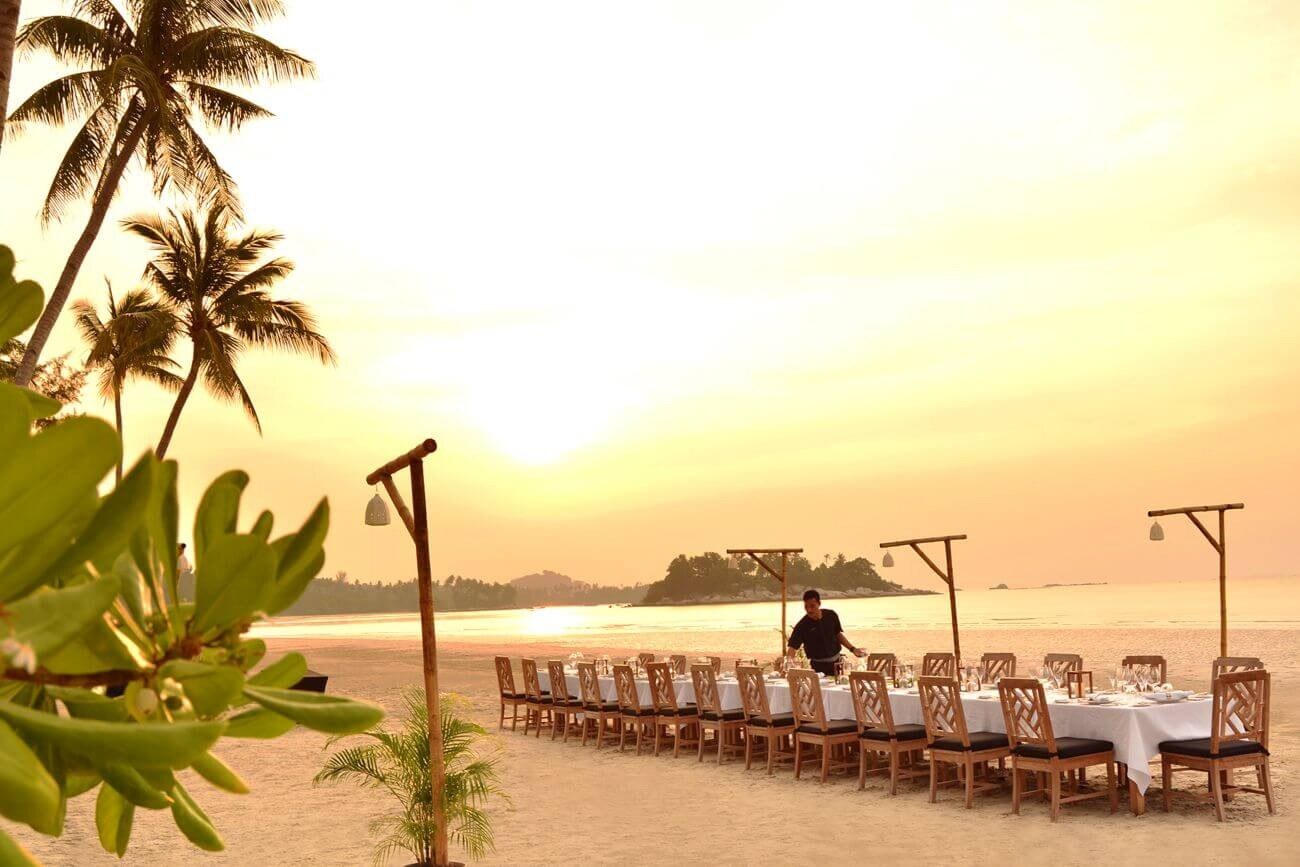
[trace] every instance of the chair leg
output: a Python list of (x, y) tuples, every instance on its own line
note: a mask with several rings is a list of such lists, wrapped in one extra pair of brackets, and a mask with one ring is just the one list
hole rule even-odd
[(1108, 761), (1106, 766), (1107, 774), (1107, 783), (1109, 791), (1110, 811), (1113, 815), (1118, 809), (1118, 788), (1116, 779), (1115, 766), (1114, 761)]
[(512, 732), (517, 730), (518, 714), (519, 706), (517, 702), (512, 707)]
[(965, 759), (965, 809), (971, 809), (973, 805), (975, 774), (974, 763), (969, 759)]
[(891, 749), (889, 762), (890, 768), (890, 795), (897, 795), (897, 787), (899, 776), (899, 767), (900, 757), (897, 749)]
[(747, 771), (751, 769), (752, 763), (752, 749), (754, 737), (752, 731), (747, 733), (745, 748), (745, 770)]
[(774, 736), (770, 731), (766, 737), (767, 745), (767, 773), (769, 776), (773, 775), (773, 769), (774, 765), (776, 744)]
[(864, 789), (867, 769), (868, 750), (864, 748), (860, 750), (859, 761), (859, 767), (858, 782), (860, 791)]
[(499, 729), (504, 729), (505, 702), (503, 697), (500, 703), (499, 724)]
[(793, 736), (794, 742), (794, 777), (797, 781), (800, 777), (802, 759), (801, 740), (795, 735)]
[(1274, 800), (1271, 785), (1270, 771), (1268, 759), (1266, 756), (1262, 763), (1258, 767), (1257, 773), (1260, 781), (1260, 787), (1264, 792), (1267, 808), (1270, 815), (1275, 815)]
[(929, 794), (929, 803), (936, 803), (937, 799), (937, 790), (940, 762), (931, 754), (931, 768)]
[(1061, 794), (1061, 773), (1054, 771), (1050, 773), (1051, 779), (1051, 784), (1050, 821), (1056, 822), (1059, 814)]
[[(725, 745), (726, 740), (725, 736), (727, 731), (725, 724), (720, 724), (716, 732), (715, 737), (717, 743), (718, 751), (717, 760), (719, 765), (722, 765), (724, 761)], [(703, 740), (703, 733), (701, 730), (701, 745)]]
[(1162, 756), (1161, 761), (1162, 789), (1162, 803), (1164, 812), (1169, 813), (1171, 805), (1172, 768), (1168, 759)]
[(1018, 815), (1020, 812), (1022, 777), (1016, 761), (1013, 757), (1012, 766), (1012, 813)]
[(1221, 775), (1216, 771), (1210, 771), (1210, 786), (1212, 797), (1215, 807), (1217, 821), (1224, 822), (1224, 807)]
[(827, 781), (829, 773), (831, 753), (831, 745), (824, 741), (821, 746), (822, 757), (820, 783), (824, 784)]

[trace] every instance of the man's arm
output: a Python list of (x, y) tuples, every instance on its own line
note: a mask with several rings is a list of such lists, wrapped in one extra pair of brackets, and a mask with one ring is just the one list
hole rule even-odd
[(866, 656), (866, 651), (854, 646), (843, 632), (838, 633), (838, 638), (840, 645), (847, 649), (856, 656), (861, 657)]

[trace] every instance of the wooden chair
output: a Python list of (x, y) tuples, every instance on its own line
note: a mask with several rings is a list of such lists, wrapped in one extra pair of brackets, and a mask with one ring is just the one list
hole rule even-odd
[(673, 740), (673, 756), (678, 757), (682, 746), (698, 747), (699, 730), (697, 705), (678, 705), (671, 671), (668, 663), (654, 662), (646, 666), (654, 710), (654, 756), (660, 755), (662, 738), (671, 736)]
[(669, 661), (673, 676), (683, 676), (687, 674), (688, 669), (687, 656), (679, 654), (672, 654)]
[[(860, 742), (859, 767), (859, 790), (864, 788), (867, 773), (875, 773), (874, 758), (876, 753), (885, 753), (889, 755), (888, 768), (890, 782), (889, 793), (895, 796), (900, 775), (910, 779), (925, 775), (927, 771), (918, 771), (910, 761), (919, 757), (927, 744), (925, 726), (917, 724), (895, 725), (889, 699), (886, 675), (879, 671), (855, 672), (849, 674), (850, 689), (858, 725)], [(909, 768), (899, 767), (903, 757), (909, 758)]]
[(698, 760), (702, 762), (705, 745), (704, 733), (712, 730), (717, 748), (718, 763), (722, 765), (725, 753), (741, 754), (744, 748), (745, 718), (743, 710), (726, 710), (721, 706), (716, 679), (716, 672), (711, 663), (692, 664), (691, 673), (696, 701), (699, 712), (700, 735), (698, 749)]
[(581, 745), (585, 746), (592, 724), (595, 723), (595, 746), (598, 751), (603, 744), (603, 738), (606, 733), (613, 733), (608, 724), (612, 723), (617, 726), (620, 716), (619, 705), (615, 702), (609, 702), (602, 699), (596, 666), (594, 662), (577, 663), (583, 712)]
[(1067, 679), (1067, 671), (1082, 671), (1083, 663), (1082, 656), (1077, 654), (1059, 653), (1049, 653), (1044, 656), (1043, 668), (1060, 684), (1065, 684)]
[(881, 673), (889, 683), (897, 685), (897, 656), (892, 653), (870, 653), (866, 658), (866, 667), (868, 671)]
[(1252, 670), (1265, 669), (1264, 663), (1258, 658), (1252, 657), (1217, 657), (1212, 664), (1211, 686), (1221, 674)]
[(826, 717), (820, 682), (817, 672), (811, 669), (792, 669), (787, 674), (794, 717), (797, 724), (794, 736), (794, 777), (799, 780), (802, 764), (802, 747), (805, 742), (819, 747), (821, 755), (821, 782), (825, 783), (833, 765), (835, 770), (852, 770), (852, 748), (859, 742), (857, 720), (839, 719), (829, 721)]
[(528, 733), (530, 724), (536, 726), (535, 737), (539, 737), (544, 717), (547, 724), (553, 726), (553, 716), (550, 690), (541, 691), (535, 659), (525, 657), (520, 660), (524, 679), (526, 700), (525, 709), (525, 726), (524, 735)]
[(629, 729), (635, 732), (636, 740), (636, 755), (641, 755), (643, 738), (649, 728), (654, 726), (654, 709), (641, 707), (635, 676), (631, 667), (625, 664), (614, 665), (614, 677), (619, 714), (619, 752), (624, 751), (627, 736)]
[(1121, 669), (1130, 669), (1140, 665), (1145, 667), (1158, 678), (1153, 681), (1158, 684), (1167, 683), (1167, 664), (1165, 658), (1160, 655), (1129, 655), (1122, 658)]
[(654, 662), (656, 658), (655, 654), (647, 652), (638, 653), (637, 657), (643, 669), (648, 664)]
[(552, 741), (563, 730), (563, 742), (566, 742), (571, 730), (579, 729), (578, 718), (582, 713), (582, 701), (578, 698), (569, 695), (563, 661), (551, 659), (548, 663), (548, 672), (551, 687), (552, 729)]
[(723, 661), (721, 656), (708, 656), (707, 658), (709, 664), (712, 668), (715, 675), (720, 675), (722, 672), (722, 667)]
[[(1210, 796), (1219, 822), (1224, 821), (1224, 795), (1229, 792), (1249, 792), (1264, 795), (1270, 816), (1275, 813), (1269, 768), (1268, 731), (1270, 676), (1266, 670), (1256, 669), (1221, 674), (1214, 682), (1211, 737), (1160, 743), (1164, 810), (1169, 811), (1172, 776), (1175, 771), (1192, 770), (1209, 773)], [(1257, 779), (1257, 787), (1236, 786), (1225, 782), (1233, 769), (1255, 767)]]
[(525, 706), (525, 712), (527, 717), (526, 701), (527, 697), (526, 693), (516, 691), (513, 676), (512, 665), (508, 656), (495, 656), (495, 665), (498, 682), (500, 702), (499, 728), (503, 730), (505, 711), (508, 705), (512, 711), (512, 731), (517, 730), (517, 721), (518, 711), (521, 706)]
[[(1000, 784), (987, 781), (976, 787), (975, 780), (977, 766), (992, 760), (1003, 760), (1011, 754), (1006, 734), (986, 731), (970, 732), (967, 727), (958, 682), (952, 678), (923, 676), (919, 680), (919, 692), (925, 724), (931, 765), (929, 802), (936, 803), (938, 786), (959, 783), (965, 779), (965, 808), (971, 809), (975, 793), (996, 789)], [(961, 772), (957, 780), (940, 782), (940, 763), (954, 764)]]
[(1016, 656), (1012, 653), (989, 652), (982, 655), (981, 662), (985, 670), (984, 683), (996, 683), (1000, 677), (1016, 677)]
[[(1019, 814), (1022, 795), (1043, 794), (1049, 796), (1051, 821), (1056, 822), (1062, 804), (1109, 796), (1111, 814), (1118, 809), (1114, 747), (1112, 741), (1054, 736), (1050, 712), (1042, 685), (1037, 679), (1005, 677), (997, 684), (1007, 732), (1013, 745), (1011, 751), (1013, 787), (1012, 794), (1012, 812)], [(1107, 773), (1107, 789), (1080, 793), (1062, 797), (1061, 774), (1104, 763)], [(1021, 770), (1038, 775), (1039, 788), (1022, 792)], [(1050, 791), (1044, 791), (1042, 773), (1050, 780)]]
[(767, 757), (767, 774), (772, 775), (775, 762), (779, 760), (793, 759), (793, 747), (790, 740), (793, 736), (796, 726), (792, 714), (774, 716), (771, 711), (762, 669), (756, 666), (740, 665), (737, 669), (739, 684), (746, 721), (745, 768), (750, 769), (755, 741), (760, 738), (765, 741)]
[(921, 676), (956, 678), (955, 655), (950, 652), (938, 652), (936, 653), (926, 653), (923, 658)]

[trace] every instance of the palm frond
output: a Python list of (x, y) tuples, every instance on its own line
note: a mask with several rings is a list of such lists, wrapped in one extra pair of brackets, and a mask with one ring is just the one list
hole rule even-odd
[(104, 66), (129, 49), (115, 34), (91, 22), (74, 16), (59, 15), (36, 18), (24, 25), (17, 35), (15, 45), (23, 57), (42, 51), (47, 52), (60, 60), (90, 66)]
[(185, 36), (175, 47), (174, 68), (177, 78), (185, 80), (250, 86), (314, 77), (315, 65), (302, 56), (253, 33), (229, 26), (216, 26), (198, 30)]
[(62, 76), (40, 87), (10, 113), (7, 124), (15, 124), (15, 132), (25, 125), (35, 123), (50, 125), (61, 125), (75, 118), (80, 118), (93, 109), (103, 106), (116, 107), (116, 99), (103, 93), (100, 86), (101, 74), (97, 71), (84, 71)]
[(216, 128), (233, 131), (238, 131), (246, 121), (274, 116), (271, 112), (251, 101), (228, 91), (211, 85), (190, 81), (182, 81), (177, 84), (185, 94), (190, 104), (206, 123)]

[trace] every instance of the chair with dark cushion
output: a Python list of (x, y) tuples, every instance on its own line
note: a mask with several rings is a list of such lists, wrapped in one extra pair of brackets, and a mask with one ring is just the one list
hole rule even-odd
[(1002, 677), (1015, 677), (1017, 661), (1014, 653), (986, 652), (981, 656), (981, 663), (984, 668), (983, 683), (994, 684)]
[(585, 746), (588, 736), (594, 730), (595, 744), (597, 751), (601, 748), (605, 734), (612, 735), (620, 714), (617, 702), (605, 701), (601, 695), (599, 678), (595, 662), (582, 662), (577, 665), (583, 712), (581, 745)]
[(614, 665), (613, 673), (619, 712), (619, 751), (623, 753), (629, 729), (636, 735), (636, 754), (640, 755), (644, 736), (654, 723), (654, 709), (641, 707), (636, 680), (631, 665)]
[(583, 703), (580, 699), (570, 695), (568, 691), (567, 680), (563, 662), (559, 660), (552, 660), (547, 663), (552, 697), (551, 706), (553, 715), (552, 740), (562, 731), (564, 743), (572, 730), (580, 733), (579, 718), (582, 714)]
[(885, 677), (887, 682), (897, 685), (897, 656), (893, 653), (869, 653), (866, 659), (866, 670), (881, 673)]
[[(914, 724), (895, 725), (889, 699), (886, 675), (879, 671), (856, 671), (849, 674), (850, 687), (860, 739), (859, 768), (859, 790), (864, 788), (867, 774), (888, 770), (890, 781), (890, 795), (896, 794), (900, 776), (912, 779), (926, 774), (926, 770), (918, 770), (916, 762), (926, 746), (925, 726)], [(873, 768), (876, 753), (886, 753), (889, 757), (887, 768)], [(900, 767), (905, 758), (908, 767)]]
[(673, 757), (679, 757), (681, 746), (698, 747), (699, 731), (698, 708), (695, 704), (678, 705), (670, 663), (655, 662), (646, 666), (652, 700), (654, 707), (654, 755), (659, 756), (664, 737), (671, 737), (673, 742)]
[[(1023, 794), (1046, 795), (1050, 801), (1050, 820), (1056, 822), (1062, 804), (1109, 796), (1111, 814), (1117, 810), (1118, 794), (1113, 743), (1109, 741), (1070, 737), (1055, 738), (1043, 685), (1035, 678), (1003, 678), (999, 681), (998, 690), (1007, 731), (1014, 743), (1011, 752), (1013, 788), (1012, 795), (1012, 811), (1018, 815)], [(1107, 771), (1107, 787), (1103, 790), (1080, 792), (1078, 785), (1070, 796), (1062, 797), (1061, 774), (1104, 763)], [(1044, 791), (1042, 787), (1022, 793), (1022, 771), (1036, 775), (1045, 773), (1050, 782), (1050, 791)]]
[(1044, 656), (1043, 666), (1045, 675), (1063, 687), (1067, 682), (1068, 672), (1082, 670), (1083, 666), (1082, 656), (1078, 654), (1062, 653), (1049, 653)]
[(1126, 670), (1135, 669), (1139, 666), (1144, 666), (1147, 674), (1147, 682), (1155, 684), (1164, 684), (1167, 680), (1167, 663), (1164, 657), (1160, 655), (1129, 655), (1122, 658), (1121, 669)]
[(503, 729), (505, 713), (507, 706), (511, 707), (512, 715), (512, 731), (517, 730), (517, 719), (519, 707), (524, 706), (526, 712), (526, 701), (527, 697), (525, 693), (516, 691), (513, 676), (512, 664), (508, 656), (495, 656), (495, 666), (498, 680), (500, 707), (499, 722), (499, 728)]
[(799, 780), (802, 764), (802, 748), (805, 743), (820, 748), (821, 762), (820, 782), (825, 783), (831, 770), (851, 770), (855, 763), (853, 753), (858, 741), (858, 725), (856, 720), (841, 719), (827, 720), (818, 672), (810, 669), (791, 669), (787, 674), (794, 718), (797, 725), (794, 736), (794, 777)]
[(691, 673), (696, 702), (699, 712), (700, 737), (697, 752), (697, 759), (702, 762), (705, 746), (705, 733), (712, 730), (717, 750), (717, 760), (721, 765), (727, 753), (738, 755), (743, 753), (746, 724), (743, 709), (726, 710), (722, 707), (714, 668), (711, 662), (691, 665)]
[(955, 656), (950, 652), (934, 652), (923, 655), (921, 676), (945, 677), (950, 678), (956, 677)]
[(938, 786), (959, 784), (961, 779), (939, 781), (942, 765), (950, 764), (964, 771), (965, 791), (965, 808), (971, 809), (975, 793), (996, 790), (1001, 785), (986, 778), (976, 786), (976, 769), (984, 767), (985, 762), (1004, 759), (1011, 754), (1006, 734), (983, 731), (970, 732), (967, 727), (958, 682), (950, 677), (923, 676), (917, 681), (929, 748), (931, 770), (929, 800), (936, 803)]
[(761, 739), (765, 742), (767, 758), (767, 774), (772, 775), (775, 761), (793, 760), (793, 747), (791, 743), (796, 725), (792, 714), (774, 716), (771, 711), (762, 669), (758, 666), (738, 665), (737, 672), (739, 685), (746, 722), (745, 765), (746, 771), (751, 768), (754, 744)]
[[(1170, 810), (1172, 774), (1177, 771), (1190, 770), (1208, 773), (1210, 792), (1218, 821), (1224, 821), (1224, 794), (1231, 792), (1249, 792), (1264, 795), (1269, 814), (1275, 813), (1269, 766), (1268, 735), (1270, 676), (1263, 668), (1220, 674), (1213, 685), (1212, 726), (1210, 738), (1160, 742), (1164, 811)], [(1235, 769), (1252, 767), (1256, 770), (1257, 787), (1231, 785), (1231, 774)]]
[(525, 710), (525, 726), (524, 735), (528, 733), (530, 725), (536, 725), (535, 737), (539, 737), (543, 721), (553, 726), (553, 717), (550, 690), (541, 690), (536, 661), (531, 658), (525, 657), (520, 660), (523, 673), (526, 699)]
[(1252, 670), (1265, 669), (1264, 663), (1259, 658), (1251, 657), (1231, 657), (1225, 656), (1216, 658), (1212, 664), (1211, 687), (1221, 674)]

